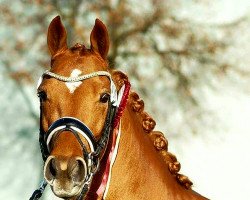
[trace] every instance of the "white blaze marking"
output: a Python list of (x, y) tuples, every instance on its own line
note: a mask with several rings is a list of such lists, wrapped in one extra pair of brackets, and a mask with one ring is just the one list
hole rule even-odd
[(66, 161), (65, 161), (61, 163), (60, 166), (61, 170), (65, 171), (67, 169), (67, 165), (68, 166)]
[[(75, 89), (81, 85), (82, 81), (77, 81), (79, 82), (67, 82), (65, 83), (67, 87), (70, 91), (70, 93), (74, 93)], [(79, 70), (78, 69), (74, 69), (71, 74), (70, 77), (78, 77), (82, 72)]]

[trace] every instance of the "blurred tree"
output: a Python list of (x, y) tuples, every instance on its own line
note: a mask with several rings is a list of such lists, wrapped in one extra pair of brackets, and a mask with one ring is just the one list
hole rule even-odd
[[(3, 19), (3, 26), (7, 26), (10, 32), (14, 30), (8, 37), (13, 42), (6, 44), (6, 40), (2, 40), (3, 45), (1, 45), (4, 56), (2, 63), (10, 77), (17, 83), (17, 89), (22, 93), (28, 107), (31, 103), (24, 93), (22, 85), (28, 82), (32, 84), (42, 69), (49, 66), (46, 43), (46, 32), (49, 21), (57, 14), (61, 15), (68, 31), (68, 39), (71, 46), (77, 41), (89, 41), (89, 34), (94, 23), (96, 17), (101, 18), (107, 26), (109, 30), (111, 45), (109, 56), (110, 67), (120, 69), (128, 73), (135, 89), (141, 93), (143, 99), (147, 102), (148, 108), (160, 122), (161, 126), (173, 133), (191, 132), (195, 133), (200, 126), (207, 122), (203, 114), (205, 108), (201, 106), (200, 89), (204, 84), (214, 86), (213, 82), (235, 67), (228, 60), (220, 59), (230, 41), (230, 37), (221, 37), (226, 29), (233, 29), (246, 19), (241, 19), (231, 23), (214, 26), (201, 24), (196, 24), (192, 21), (178, 18), (175, 8), (179, 5), (177, 1), (148, 0), (143, 2), (127, 0), (79, 1), (37, 0), (35, 1), (27, 1), (15, 2), (14, 6), (10, 7), (8, 1), (4, 1), (0, 7)], [(33, 119), (38, 117), (30, 107), (30, 114)], [(15, 60), (11, 59), (15, 56)], [(12, 55), (11, 57), (5, 55)]]

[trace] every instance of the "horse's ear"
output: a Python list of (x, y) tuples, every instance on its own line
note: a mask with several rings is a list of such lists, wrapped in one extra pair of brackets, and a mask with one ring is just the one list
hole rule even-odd
[(51, 22), (48, 29), (47, 40), (48, 47), (51, 55), (52, 56), (63, 51), (67, 49), (67, 34), (65, 28), (62, 23), (60, 17), (61, 16), (56, 16)]
[(108, 58), (107, 57), (108, 52), (109, 48), (109, 38), (107, 29), (105, 25), (98, 19), (96, 19), (95, 24), (91, 33), (90, 39), (91, 47), (92, 50), (99, 53), (102, 57), (104, 59)]

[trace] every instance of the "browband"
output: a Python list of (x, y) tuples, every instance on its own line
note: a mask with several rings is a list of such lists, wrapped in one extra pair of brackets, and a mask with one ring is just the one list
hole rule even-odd
[(99, 71), (95, 72), (80, 76), (76, 77), (68, 77), (56, 74), (52, 72), (47, 70), (48, 71), (45, 71), (43, 75), (47, 75), (61, 81), (66, 82), (76, 82), (88, 79), (93, 77), (100, 76), (108, 76), (111, 80), (111, 76), (109, 72), (105, 71)]
[(118, 106), (117, 99), (117, 92), (116, 87), (113, 81), (110, 73), (106, 71), (99, 71), (87, 74), (81, 76), (73, 77), (68, 77), (57, 74), (47, 70), (43, 73), (42, 77), (39, 78), (37, 88), (38, 88), (42, 81), (43, 77), (47, 75), (47, 76), (52, 77), (58, 80), (65, 82), (77, 82), (85, 80), (91, 78), (99, 76), (106, 76), (110, 79), (110, 83), (111, 93), (110, 100), (113, 106)]

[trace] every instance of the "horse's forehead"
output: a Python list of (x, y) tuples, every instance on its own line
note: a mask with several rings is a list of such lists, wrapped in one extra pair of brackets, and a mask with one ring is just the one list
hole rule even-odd
[(96, 71), (104, 70), (107, 68), (107, 64), (98, 57), (98, 55), (89, 53), (88, 54), (80, 55), (77, 53), (72, 52), (68, 52), (55, 59), (51, 71), (65, 76), (73, 76), (77, 73), (78, 75), (80, 70), (82, 75), (83, 74), (87, 74)]
[[(106, 71), (108, 65), (95, 54), (90, 52), (80, 56), (79, 52), (75, 51), (68, 50), (60, 55), (59, 55), (53, 59), (50, 71), (53, 73), (63, 76), (68, 77), (76, 77), (92, 73), (98, 71)], [(79, 82), (64, 82), (63, 85), (66, 85), (65, 89), (67, 89), (72, 95), (75, 91), (75, 90), (81, 86), (83, 82), (81, 81), (77, 81)], [(54, 84), (51, 85), (47, 82), (44, 86), (45, 89), (48, 85), (51, 88)], [(42, 80), (43, 81), (38, 83), (38, 88), (40, 85), (45, 79), (44, 79)]]
[[(74, 93), (74, 92), (82, 83), (82, 81), (77, 81), (79, 82), (65, 82), (65, 84), (68, 89), (70, 93)], [(73, 69), (70, 75), (70, 77), (77, 77), (82, 74), (82, 71), (78, 69)]]

